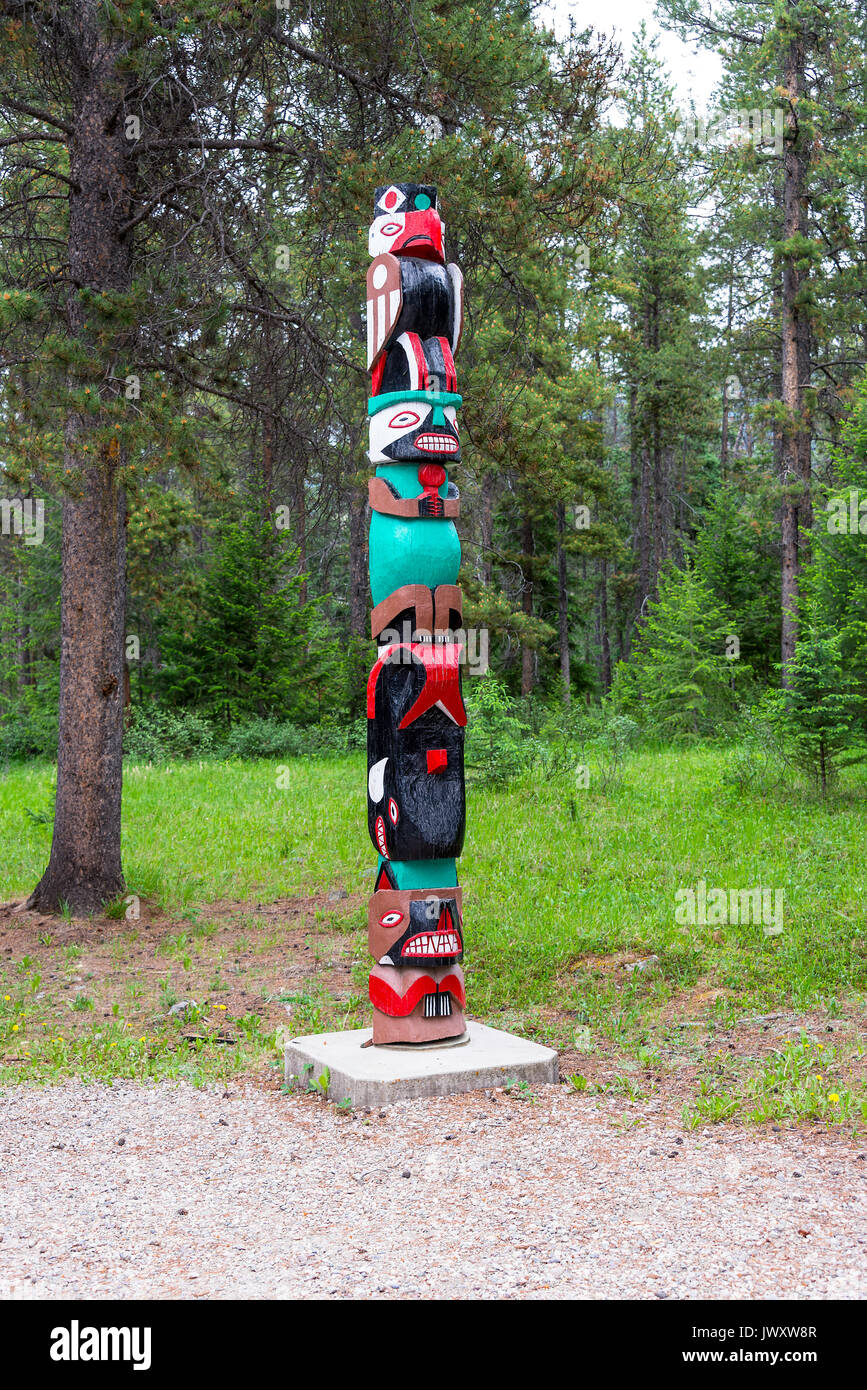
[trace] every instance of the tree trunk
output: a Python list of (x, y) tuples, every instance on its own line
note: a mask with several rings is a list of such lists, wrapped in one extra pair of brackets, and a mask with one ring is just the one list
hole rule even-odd
[(493, 575), (492, 553), (493, 535), (493, 506), (496, 477), (492, 471), (484, 475), (481, 487), (480, 510), (480, 534), (481, 546), (480, 569), (481, 577), (486, 586), (491, 584)]
[(368, 587), (366, 531), (367, 493), (359, 486), (353, 487), (349, 495), (349, 533), (350, 597), (350, 630), (352, 635), (361, 639), (370, 639), (370, 629), (368, 614)]
[[(27, 904), (43, 911), (57, 911), (65, 902), (74, 912), (93, 912), (125, 891), (120, 855), (125, 583), (125, 498), (116, 476), (123, 457), (115, 442), (105, 443), (106, 417), (71, 410), (64, 425), (64, 456), (67, 475), (75, 479), (63, 499), (59, 745), (54, 830), (48, 867)], [(88, 329), (80, 291), (128, 292), (132, 281), (131, 238), (119, 232), (129, 213), (129, 197), (134, 166), (118, 115), (122, 92), (118, 74), (124, 46), (99, 38), (90, 6), (82, 6), (82, 29), (91, 23), (94, 33), (81, 43), (91, 60), (76, 92), (70, 142), (69, 266), (72, 285), (67, 308), (69, 334), (93, 354), (95, 336)], [(115, 370), (105, 371), (99, 393), (106, 402), (117, 392), (105, 383)]]
[(644, 614), (645, 604), (651, 593), (652, 587), (652, 540), (651, 485), (652, 469), (650, 449), (647, 440), (642, 440), (639, 453), (640, 467), (638, 494), (638, 568), (637, 619), (640, 622)]
[[(274, 527), (273, 489), (274, 451), (274, 423), (271, 415), (267, 409), (263, 414), (262, 423), (262, 470), (263, 520)], [(271, 403), (272, 397), (269, 391), (267, 403)]]
[(302, 605), (306, 604), (308, 599), (307, 570), (307, 524), (306, 501), (306, 470), (303, 461), (296, 470), (295, 522), (296, 530), (295, 535), (299, 556), (299, 565), (300, 571), (304, 577), (299, 588), (299, 601)]
[(571, 681), (568, 614), (568, 589), (566, 552), (564, 547), (565, 517), (565, 503), (561, 500), (557, 506), (557, 532), (558, 536), (557, 551), (558, 577), (558, 609), (560, 664), (564, 703), (568, 706), (571, 698)]
[[(786, 409), (781, 451), (781, 475), (785, 491), (781, 524), (782, 567), (781, 586), (782, 629), (781, 654), (784, 686), (798, 636), (799, 571), (806, 558), (799, 531), (811, 526), (811, 433), (804, 414), (804, 389), (809, 383), (809, 319), (798, 299), (803, 277), (798, 265), (799, 251), (794, 247), (785, 253), (783, 261), (781, 319), (782, 347), (782, 402)], [(797, 109), (789, 115), (789, 129), (784, 151), (783, 236), (786, 241), (806, 234), (806, 154), (796, 130)], [(803, 89), (804, 73), (803, 42), (797, 35), (791, 39), (786, 55), (784, 81), (791, 103), (796, 103)]]
[(638, 552), (637, 587), (634, 613), (624, 611), (621, 632), (621, 660), (627, 660), (630, 653), (636, 616), (640, 614), (643, 597), (641, 590), (641, 568), (640, 539), (642, 527), (642, 468), (638, 436), (637, 405), (637, 389), (634, 383), (630, 383), (627, 410), (627, 423), (629, 442), (630, 482), (632, 531), (631, 542), (633, 553)]
[[(524, 614), (529, 617), (533, 617), (534, 605), (533, 579), (531, 572), (532, 559), (534, 551), (534, 538), (532, 520), (529, 514), (525, 514), (522, 526), (522, 544), (525, 568), (523, 584), (522, 605)], [(522, 645), (522, 663), (521, 696), (526, 697), (532, 693), (534, 682), (534, 660), (535, 654), (533, 648), (525, 642)]]
[(658, 418), (654, 423), (653, 475), (653, 563), (651, 592), (655, 599), (658, 593), (659, 577), (668, 555), (670, 536), (670, 508), (671, 446), (662, 444)]
[(729, 391), (731, 340), (733, 321), (734, 259), (730, 257), (726, 333), (726, 375), (723, 382), (720, 457), (720, 475), (723, 482), (727, 480), (729, 444)]
[(603, 690), (605, 694), (610, 690), (612, 682), (612, 673), (609, 628), (607, 585), (608, 580), (607, 571), (607, 560), (603, 558), (600, 562), (599, 605), (601, 658), (601, 671)]

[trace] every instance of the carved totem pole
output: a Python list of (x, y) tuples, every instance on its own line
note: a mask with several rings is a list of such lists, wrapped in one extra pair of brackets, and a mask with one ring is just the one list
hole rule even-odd
[(380, 862), (368, 914), (369, 948), (376, 961), (369, 978), (374, 1044), (421, 1043), (457, 1037), (465, 1033), (461, 896), (455, 862), (463, 847), (465, 820), (463, 745), (466, 717), (460, 681), (462, 600), (457, 583), (461, 549), (454, 521), (459, 513), (458, 491), (446, 468), (461, 459), (456, 414), (460, 405), (454, 363), (462, 326), (462, 277), (456, 265), (446, 265), (436, 187), (407, 183), (377, 189), (368, 246), (373, 260), (367, 275), (368, 366), (372, 377), (369, 415), (370, 500), (369, 569), (373, 606), (371, 627), (379, 652), (368, 681), (368, 827)]

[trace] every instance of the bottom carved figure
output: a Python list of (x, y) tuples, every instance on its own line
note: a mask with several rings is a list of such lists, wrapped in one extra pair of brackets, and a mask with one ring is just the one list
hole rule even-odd
[(464, 1011), (466, 1001), (463, 972), (457, 963), (440, 967), (406, 968), (377, 965), (372, 970), (369, 979), (369, 996), (373, 1007), (373, 1044), (420, 1043), (459, 1037), (466, 1031)]

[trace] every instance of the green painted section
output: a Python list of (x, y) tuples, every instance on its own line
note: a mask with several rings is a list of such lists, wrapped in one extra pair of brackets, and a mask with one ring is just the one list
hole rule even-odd
[(371, 416), (397, 403), (408, 401), (421, 401), (440, 407), (451, 406), (459, 407), (462, 403), (462, 395), (455, 393), (427, 390), (402, 390), (378, 395), (368, 398), (368, 416)]
[[(394, 486), (401, 498), (413, 498), (419, 495), (423, 489), (418, 476), (418, 468), (422, 465), (420, 461), (407, 464), (395, 464), (381, 465), (376, 468), (376, 476), (384, 478)], [(447, 495), (448, 474), (447, 471), (445, 481), (438, 491), (440, 497), (445, 499)], [(441, 462), (437, 457), (430, 461), (436, 463)]]
[(461, 546), (454, 522), (433, 518), (415, 518), (407, 520), (372, 511), (369, 540), (369, 560), (371, 595), (375, 607), (396, 589), (407, 584), (418, 584), (434, 588), (441, 584), (456, 584), (461, 558)]
[[(390, 861), (390, 868), (394, 873), (400, 889), (444, 888), (457, 886), (456, 860), (452, 859), (405, 861), (404, 862)], [(379, 867), (384, 863), (380, 855)]]

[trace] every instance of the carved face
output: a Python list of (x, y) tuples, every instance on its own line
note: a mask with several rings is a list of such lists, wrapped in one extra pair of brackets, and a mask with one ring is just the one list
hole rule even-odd
[(463, 749), (466, 715), (460, 689), (461, 644), (397, 644), (383, 649), (368, 681), (368, 826), (372, 842), (384, 858), (397, 861), (457, 857), (462, 850), (465, 822)]
[(460, 958), (462, 951), (461, 889), (455, 887), (446, 889), (416, 890), (382, 889), (376, 891), (370, 899), (368, 913), (368, 942), (371, 953), (381, 965), (418, 965), (422, 963), (447, 963)]
[(431, 964), (421, 968), (384, 966), (376, 964), (369, 975), (369, 997), (374, 1007), (373, 1040), (374, 1044), (430, 1042), (440, 1038), (460, 1036), (465, 1030), (464, 1010), (466, 1001), (464, 975), (458, 964), (439, 966)]
[(369, 254), (373, 257), (386, 253), (410, 255), (418, 258), (444, 262), (443, 236), (444, 228), (436, 208), (436, 187), (413, 184), (402, 184), (376, 189), (374, 219), (369, 232)]
[(460, 461), (460, 445), (456, 415), (462, 398), (455, 393), (431, 391), (390, 392), (369, 398), (369, 458), (372, 463), (405, 462), (425, 462), (433, 459)]

